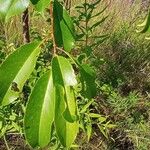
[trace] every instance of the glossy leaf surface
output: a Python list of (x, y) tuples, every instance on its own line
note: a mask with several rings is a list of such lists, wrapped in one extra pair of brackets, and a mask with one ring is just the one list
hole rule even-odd
[(71, 19), (64, 7), (56, 0), (54, 2), (54, 9), (53, 7), (54, 13), (54, 24), (55, 38), (57, 45), (57, 46), (62, 47), (64, 47), (65, 50), (69, 52), (74, 47), (75, 39), (74, 40), (75, 36), (75, 32), (72, 20)]
[(55, 102), (56, 100), (55, 109), (55, 125), (57, 134), (61, 143), (64, 147), (70, 147), (71, 145), (74, 141), (77, 135), (78, 129), (78, 122), (76, 121), (72, 122), (74, 123), (69, 122), (64, 118), (63, 113), (64, 112), (66, 107), (65, 104), (64, 95), (63, 97), (64, 93), (64, 90), (62, 86), (58, 85), (54, 86), (56, 87), (56, 97)]
[(14, 52), (6, 58), (6, 59), (2, 64), (0, 67), (0, 104), (5, 105), (6, 105), (12, 102), (16, 99), (18, 98), (19, 94), (22, 90), (22, 88), (24, 84), (32, 72), (36, 63), (37, 57), (40, 51), (39, 45), (40, 47), (41, 42), (32, 42), (34, 43), (27, 44), (19, 48)]
[(28, 102), (25, 115), (25, 122), (24, 120), (25, 128), (25, 132), (26, 138), (29, 144), (34, 148), (38, 146), (42, 147), (41, 148), (46, 146), (50, 142), (51, 134), (51, 129), (54, 117), (54, 91), (52, 77), (51, 71), (49, 71), (43, 75), (37, 82), (37, 83), (34, 88)]
[(69, 61), (65, 58), (61, 56), (57, 56), (53, 58), (52, 62), (53, 72), (54, 74), (53, 78), (55, 83), (58, 84), (62, 85), (63, 86), (73, 86), (77, 84), (77, 82), (75, 74), (73, 69)]
[(55, 90), (55, 96), (56, 94), (55, 103), (56, 101), (55, 108), (55, 121), (56, 131), (59, 138), (63, 146), (68, 147), (70, 147), (74, 140), (75, 140), (78, 130), (77, 112), (77, 108), (74, 94), (72, 86), (76, 85), (77, 83), (74, 72), (71, 65), (66, 58), (59, 56), (53, 57), (52, 64), (53, 79)]
[[(55, 86), (56, 85), (61, 85), (64, 89), (64, 99), (66, 103), (67, 106), (65, 111), (64, 113), (65, 119), (71, 122), (74, 122), (75, 118), (75, 110), (76, 108), (74, 95), (73, 91), (70, 86), (73, 86), (77, 84), (76, 78), (74, 72), (74, 71), (71, 65), (67, 59), (61, 56), (58, 56), (54, 58), (52, 62), (53, 78)], [(67, 113), (68, 115), (65, 114)], [(71, 104), (70, 102), (71, 100)]]
[(29, 4), (29, 0), (0, 0), (0, 19), (5, 20), (3, 21), (8, 21), (9, 18), (16, 15), (20, 14), (27, 8)]

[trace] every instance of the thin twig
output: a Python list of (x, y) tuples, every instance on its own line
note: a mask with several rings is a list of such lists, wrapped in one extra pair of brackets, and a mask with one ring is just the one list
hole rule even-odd
[(73, 62), (77, 67), (81, 66), (74, 60), (70, 54), (61, 48), (57, 47), (55, 48), (61, 51), (67, 55)]
[(7, 150), (11, 150), (10, 149), (7, 142), (5, 135), (3, 137)]

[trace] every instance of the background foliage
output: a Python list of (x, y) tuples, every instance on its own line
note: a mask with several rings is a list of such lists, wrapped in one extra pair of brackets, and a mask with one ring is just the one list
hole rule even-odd
[[(82, 81), (76, 86), (76, 95), (80, 116), (79, 120), (80, 124), (80, 131), (72, 149), (102, 149), (111, 150), (115, 149), (122, 150), (133, 149), (142, 150), (146, 150), (150, 149), (150, 138), (149, 134), (150, 130), (149, 125), (150, 105), (149, 101), (150, 95), (149, 73), (150, 69), (149, 62), (149, 40), (145, 40), (145, 37), (148, 37), (149, 33), (137, 33), (135, 29), (142, 29), (136, 26), (143, 22), (148, 12), (150, 2), (141, 0), (123, 1), (118, 0), (106, 1), (81, 1), (75, 0), (70, 2), (72, 4), (65, 3), (67, 8), (71, 6), (70, 11), (69, 11), (74, 23), (77, 34), (76, 41), (77, 39), (76, 45), (71, 53), (74, 57), (77, 63), (83, 63), (78, 69), (74, 64), (73, 67), (77, 74), (80, 70), (82, 72), (77, 75), (77, 79)], [(34, 70), (23, 88), (23, 91), (19, 97), (18, 100), (9, 105), (0, 108), (0, 148), (5, 149), (5, 147), (24, 149), (22, 148), (30, 149), (24, 140), (24, 136), (22, 128), (24, 112), (28, 97), (36, 82), (49, 68), (52, 57), (52, 41), (50, 35), (52, 31), (50, 29), (50, 21), (49, 10), (41, 13), (34, 10), (33, 6), (30, 6), (30, 36), (32, 42), (35, 39), (44, 39), (45, 41), (41, 48), (41, 52), (39, 56)], [(2, 63), (6, 57), (23, 43), (21, 16), (16, 16), (9, 20), (9, 22), (4, 25), (1, 21), (0, 38), (0, 62)], [(56, 148), (63, 149), (56, 137), (56, 132), (52, 133), (51, 148), (58, 149)], [(97, 89), (97, 94), (93, 99), (93, 92), (89, 93), (87, 89), (92, 87), (92, 89)], [(83, 74), (86, 78), (84, 83), (82, 78)], [(92, 83), (96, 78), (96, 87)], [(37, 4), (36, 9), (42, 10)], [(80, 89), (85, 86), (85, 81), (87, 87)]]

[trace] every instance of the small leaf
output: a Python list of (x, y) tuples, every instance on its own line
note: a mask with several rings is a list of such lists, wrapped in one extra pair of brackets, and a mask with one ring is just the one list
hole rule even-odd
[(71, 19), (64, 7), (56, 0), (54, 2), (54, 6), (53, 10), (54, 14), (54, 24), (55, 38), (57, 45), (57, 46), (62, 47), (64, 47), (65, 50), (69, 52), (70, 52), (73, 47), (74, 47), (75, 39), (75, 32), (72, 20)]
[(138, 30), (137, 31), (137, 32), (144, 33), (148, 31), (150, 31), (150, 10), (149, 13), (146, 18), (144, 22), (142, 24), (138, 25), (138, 27), (142, 27), (144, 29)]
[(106, 131), (104, 127), (100, 125), (98, 125), (99, 128), (102, 134), (108, 139), (108, 136)]
[(84, 53), (83, 53), (79, 55), (77, 59), (77, 60), (81, 65), (83, 61), (86, 57), (86, 54)]
[(102, 14), (108, 7), (107, 5), (105, 8), (91, 17), (92, 18), (96, 17)]
[(29, 0), (0, 0), (0, 19), (1, 19), (7, 22), (10, 17), (20, 14), (27, 8), (29, 4)]
[(89, 112), (89, 117), (94, 118), (100, 118), (102, 116), (100, 114), (90, 113)]
[(90, 123), (88, 123), (86, 127), (87, 131), (88, 141), (90, 140), (92, 133), (92, 124)]
[(38, 146), (39, 146), (42, 148), (46, 146), (50, 142), (51, 134), (51, 129), (54, 118), (54, 96), (54, 92), (52, 76), (51, 71), (49, 71), (43, 75), (38, 81), (33, 90), (28, 102), (25, 115), (25, 119), (24, 123), (25, 127), (25, 132), (26, 138), (29, 144), (34, 148)]
[(82, 111), (81, 109), (80, 113), (85, 113), (86, 111), (89, 107), (94, 101), (93, 99), (91, 100), (87, 103), (87, 104), (83, 106)]
[(97, 40), (96, 38), (96, 42), (90, 45), (90, 47), (98, 46), (104, 42), (104, 41), (108, 39), (108, 37), (103, 37), (105, 38), (99, 39)]
[(19, 95), (19, 91), (21, 92), (24, 84), (29, 77), (33, 70), (36, 63), (37, 57), (40, 51), (39, 45), (40, 47), (41, 42), (32, 42), (34, 43), (27, 44), (19, 48), (14, 52), (10, 55), (7, 58), (2, 64), (0, 67), (0, 104), (5, 105), (6, 105), (12, 102), (16, 99), (17, 99)]
[(113, 124), (108, 124), (106, 127), (110, 129), (117, 127), (117, 125)]
[(91, 46), (86, 46), (83, 50), (83, 51), (86, 55), (88, 58), (90, 56), (93, 50), (92, 50)]
[(80, 73), (81, 75), (80, 79), (82, 84), (82, 92), (83, 96), (84, 96), (89, 99), (94, 98), (92, 97), (96, 96), (96, 85), (95, 80), (96, 76), (94, 71), (89, 65), (85, 64), (84, 64), (82, 65), (81, 65), (79, 69), (80, 69)]
[(101, 1), (102, 0), (97, 0), (91, 5), (95, 6), (98, 5)]
[(107, 117), (102, 117), (102, 116), (98, 118), (99, 122), (102, 123), (106, 121), (107, 119)]
[(35, 5), (36, 10), (40, 12), (43, 12), (45, 9), (46, 8), (50, 5), (51, 0), (31, 0), (32, 4)]
[(90, 28), (90, 30), (96, 29), (95, 28), (103, 23), (108, 17), (107, 15), (106, 17), (104, 17), (99, 21), (93, 24)]
[(72, 147), (70, 148), (79, 148), (80, 146), (76, 144), (74, 144), (70, 146)]

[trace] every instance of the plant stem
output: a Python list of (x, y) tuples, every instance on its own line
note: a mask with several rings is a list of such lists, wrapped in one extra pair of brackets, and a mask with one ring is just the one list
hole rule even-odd
[(11, 150), (10, 149), (7, 142), (5, 135), (3, 137), (7, 150)]
[(4, 49), (6, 54), (10, 53), (9, 52), (8, 47), (9, 40), (8, 35), (8, 26), (7, 22), (6, 24), (2, 22), (1, 25), (2, 32), (1, 32), (3, 36), (4, 34), (3, 38), (4, 37), (5, 48)]
[(77, 67), (81, 66), (74, 60), (70, 54), (61, 48), (57, 47), (55, 48), (61, 51), (67, 55)]
[(65, 6), (69, 13), (70, 15), (71, 3), (73, 1), (69, 0), (64, 0), (64, 2)]
[(28, 7), (23, 13), (22, 17), (23, 27), (23, 39), (24, 43), (29, 43), (30, 41), (29, 27), (29, 18)]
[(54, 33), (54, 22), (53, 9), (53, 2), (51, 2), (50, 6), (50, 10), (51, 24), (52, 35), (53, 45), (53, 54), (55, 57), (56, 53), (56, 45)]
[(88, 25), (87, 12), (87, 7), (86, 3), (87, 5), (87, 0), (85, 0), (85, 12), (86, 16), (85, 25), (86, 32), (85, 43), (85, 47), (89, 46), (88, 45)]

